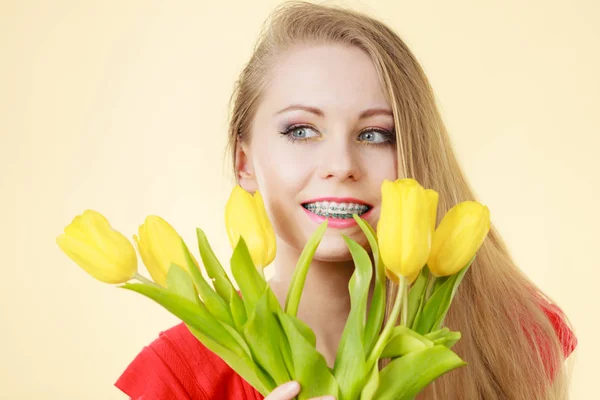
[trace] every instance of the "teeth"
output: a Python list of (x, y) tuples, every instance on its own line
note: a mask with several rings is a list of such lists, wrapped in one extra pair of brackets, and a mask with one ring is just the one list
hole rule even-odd
[(370, 207), (365, 205), (353, 203), (341, 203), (325, 201), (320, 202), (308, 203), (304, 207), (316, 214), (327, 217), (342, 218), (352, 218), (352, 214), (357, 213), (355, 214), (361, 215), (368, 211)]

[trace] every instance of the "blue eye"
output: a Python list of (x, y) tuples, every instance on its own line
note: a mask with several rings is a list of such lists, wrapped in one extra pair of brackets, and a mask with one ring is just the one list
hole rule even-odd
[[(305, 126), (299, 126), (294, 128), (289, 131), (292, 137), (296, 138), (297, 139), (305, 139), (310, 137), (314, 137), (308, 134), (308, 132), (313, 130), (309, 127)], [(294, 133), (300, 133), (296, 135)]]
[(377, 145), (382, 145), (391, 142), (393, 143), (395, 140), (395, 134), (382, 130), (370, 128), (364, 131), (359, 134), (359, 138), (363, 138), (367, 143)]
[(318, 136), (317, 134), (309, 136), (308, 132), (310, 131), (315, 132), (313, 128), (307, 125), (293, 125), (289, 127), (284, 131), (279, 133), (285, 136), (288, 140), (292, 142), (308, 140), (309, 139)]
[[(368, 128), (359, 133), (358, 138), (359, 141), (367, 145), (382, 146), (395, 143), (396, 139), (395, 134), (386, 130), (375, 128)], [(280, 132), (279, 133), (287, 138), (292, 143), (304, 141), (307, 141), (320, 135), (314, 128), (308, 125), (299, 124), (301, 125), (293, 125)]]

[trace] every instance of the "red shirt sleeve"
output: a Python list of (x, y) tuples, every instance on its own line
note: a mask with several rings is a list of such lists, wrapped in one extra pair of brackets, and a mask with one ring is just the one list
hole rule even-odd
[(165, 331), (160, 333), (158, 338), (148, 346), (145, 346), (117, 380), (115, 386), (134, 400), (163, 400), (167, 399), (188, 400), (262, 400), (263, 396), (244, 380), (219, 357), (207, 348), (192, 334), (183, 322)]
[(564, 313), (557, 305), (546, 302), (543, 306), (545, 312), (557, 333), (559, 340), (562, 345), (563, 354), (565, 359), (574, 351), (578, 343), (577, 337), (575, 336), (573, 332), (566, 323), (564, 319)]
[[(576, 336), (566, 323), (563, 311), (556, 305), (544, 299), (540, 298), (540, 304), (557, 334), (561, 346), (564, 359), (568, 358), (571, 353), (575, 350), (578, 342)], [(548, 344), (539, 334), (537, 337), (537, 342), (545, 362), (545, 366), (546, 372), (551, 379), (555, 379), (554, 378), (558, 365), (556, 365), (553, 357), (551, 356)]]

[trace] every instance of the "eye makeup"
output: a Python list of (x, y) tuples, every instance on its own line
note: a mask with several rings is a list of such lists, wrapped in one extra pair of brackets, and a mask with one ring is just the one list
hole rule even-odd
[[(394, 131), (391, 132), (382, 128), (372, 127), (367, 127), (360, 131), (357, 136), (357, 140), (362, 144), (370, 146), (387, 146), (395, 144), (396, 136)], [(320, 136), (321, 134), (309, 137), (299, 137), (293, 136), (293, 133), (302, 130), (311, 130), (317, 132), (315, 128), (307, 124), (291, 124), (282, 130), (278, 130), (278, 133), (287, 139), (290, 143), (305, 142), (314, 140)], [(360, 141), (358, 138), (365, 133), (369, 133), (370, 132), (380, 135), (385, 140), (378, 142)]]

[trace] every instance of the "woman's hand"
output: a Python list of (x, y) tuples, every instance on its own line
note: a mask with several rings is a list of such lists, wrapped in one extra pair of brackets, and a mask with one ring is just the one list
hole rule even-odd
[[(264, 400), (292, 400), (300, 391), (300, 384), (296, 381), (290, 381), (275, 388)], [(322, 396), (309, 399), (310, 400), (335, 400), (334, 396)]]

